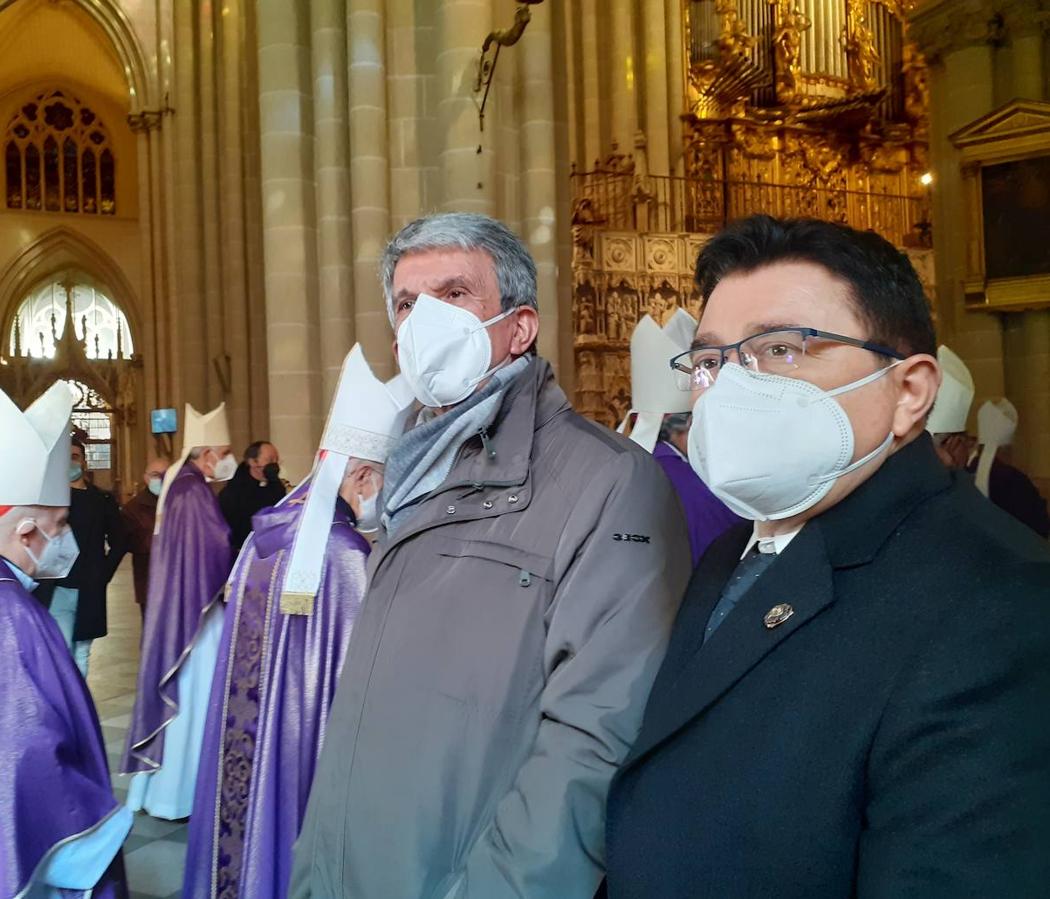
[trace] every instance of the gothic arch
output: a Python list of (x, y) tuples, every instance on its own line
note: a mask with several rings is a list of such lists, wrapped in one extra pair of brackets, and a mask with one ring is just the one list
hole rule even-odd
[[(127, 16), (116, 0), (70, 0), (80, 8), (99, 26), (109, 39), (122, 65), (128, 82), (130, 115), (157, 106), (157, 93), (155, 79), (148, 65), (140, 43)], [(0, 12), (16, 4), (20, 0), (0, 0)]]
[(123, 311), (128, 320), (136, 345), (141, 347), (143, 337), (142, 318), (134, 291), (119, 265), (100, 247), (84, 235), (65, 227), (59, 227), (46, 232), (12, 259), (0, 274), (0, 335), (8, 335), (13, 324), (13, 319), (21, 301), (34, 288), (47, 279), (74, 271), (97, 283)]

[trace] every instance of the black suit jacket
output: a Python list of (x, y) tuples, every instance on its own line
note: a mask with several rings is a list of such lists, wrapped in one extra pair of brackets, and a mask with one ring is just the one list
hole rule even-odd
[[(944, 470), (925, 435), (890, 457), (875, 475), (838, 505), (810, 521), (701, 647), (706, 621), (749, 536), (749, 528), (735, 529), (713, 545), (695, 572), (676, 622), (669, 649), (649, 700), (640, 736), (611, 788), (608, 803), (608, 893), (611, 899), (775, 897), (779, 899), (949, 899), (1050, 897), (1050, 554), (1045, 544), (978, 494), (967, 477)], [(785, 603), (794, 609), (787, 621), (770, 629), (762, 620), (771, 607)]]

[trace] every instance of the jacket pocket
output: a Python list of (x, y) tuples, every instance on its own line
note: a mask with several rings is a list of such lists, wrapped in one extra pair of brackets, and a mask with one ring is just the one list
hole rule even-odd
[(532, 586), (535, 580), (551, 583), (552, 578), (553, 560), (549, 557), (527, 551), (511, 545), (483, 540), (460, 539), (442, 536), (436, 549), (437, 553), (440, 557), (451, 559), (478, 560), (506, 566), (516, 572), (518, 586), (526, 588)]

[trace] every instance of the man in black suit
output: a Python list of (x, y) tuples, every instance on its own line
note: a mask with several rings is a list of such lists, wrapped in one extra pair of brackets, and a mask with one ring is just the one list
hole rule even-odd
[(933, 328), (920, 284), (907, 258), (879, 237), (833, 224), (757, 217), (735, 224), (707, 244), (698, 260), (697, 281), (706, 304), (692, 351), (674, 361), (698, 398), (689, 443), (690, 461), (720, 499), (756, 524), (732, 530), (710, 548), (693, 574), (635, 746), (615, 780), (608, 798), (608, 893), (611, 899), (758, 899), (872, 899), (1048, 896), (1050, 887), (1050, 552), (1031, 532), (983, 500), (968, 477), (942, 467), (923, 425), (939, 384)]

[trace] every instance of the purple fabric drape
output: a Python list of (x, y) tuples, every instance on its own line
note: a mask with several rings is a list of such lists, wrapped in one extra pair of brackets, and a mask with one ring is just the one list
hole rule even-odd
[[(102, 735), (92, 700), (56, 625), (42, 605), (23, 589), (0, 559), (0, 757), (3, 769), (0, 788), (0, 894), (14, 897), (26, 888), (37, 866), (58, 843), (93, 829), (117, 809), (110, 781)], [(119, 851), (92, 894), (101, 899), (120, 899), (127, 896), (122, 857)]]
[(280, 593), (306, 489), (302, 487), (281, 506), (262, 510), (253, 517), (254, 532), (246, 544), (230, 579), (229, 601), (210, 704), (191, 823), (183, 896), (189, 898), (250, 896), (254, 899), (284, 899), (291, 870), (291, 850), (301, 825), (336, 686), (366, 584), (365, 563), (370, 544), (352, 528), (350, 507), (338, 499), (328, 543), (320, 588), (310, 616), (284, 615), (279, 608)]
[(172, 483), (166, 501), (160, 533), (154, 537), (135, 706), (121, 769), (124, 773), (155, 770), (162, 765), (164, 749), (164, 726), (178, 714), (178, 685), (176, 675), (194, 643), (206, 612), (220, 596), (232, 562), (228, 528), (215, 497), (201, 472), (190, 462), (186, 462)]
[(652, 453), (672, 483), (682, 503), (686, 517), (694, 567), (712, 542), (731, 527), (742, 522), (741, 518), (731, 511), (707, 487), (677, 450), (661, 440), (655, 447)]

